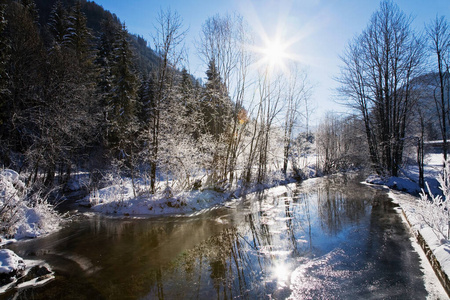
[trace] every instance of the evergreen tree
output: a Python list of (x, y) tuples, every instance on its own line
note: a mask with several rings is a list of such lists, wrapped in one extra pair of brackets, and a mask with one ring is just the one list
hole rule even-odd
[(180, 102), (178, 106), (182, 109), (180, 113), (181, 123), (186, 133), (189, 134), (197, 140), (201, 133), (203, 127), (202, 113), (200, 104), (201, 102), (199, 98), (201, 88), (198, 82), (193, 82), (193, 78), (184, 67), (181, 73), (181, 81), (179, 85), (179, 100)]
[(34, 20), (35, 25), (38, 26), (39, 22), (39, 13), (35, 3), (34, 0), (21, 0), (21, 3), (23, 7), (27, 10), (32, 20)]
[[(95, 113), (95, 100), (92, 96), (94, 79), (89, 52), (89, 37), (82, 28), (86, 28), (86, 21), (78, 9), (79, 15), (72, 18), (66, 17), (64, 7), (59, 3), (56, 3), (47, 27), (59, 30), (50, 30), (54, 42), (47, 54), (47, 68), (42, 72), (46, 83), (42, 89), (41, 96), (46, 105), (40, 110), (43, 114), (39, 125), (41, 132), (41, 147), (49, 148), (45, 153), (46, 171), (47, 169), (46, 186), (52, 186), (55, 171), (59, 170), (61, 183), (65, 182), (70, 177), (72, 161), (77, 159), (80, 152), (90, 146), (97, 119)], [(72, 11), (77, 12), (76, 6)]]
[(85, 58), (89, 56), (90, 43), (91, 35), (87, 27), (86, 22), (86, 18), (81, 9), (81, 4), (78, 0), (75, 5), (72, 9), (68, 19), (68, 34), (67, 38), (74, 49), (76, 53), (77, 58), (80, 62), (87, 59)]
[(8, 147), (10, 151), (16, 151), (25, 152), (32, 143), (35, 135), (35, 125), (38, 120), (36, 117), (34, 107), (39, 104), (39, 91), (45, 84), (42, 76), (42, 72), (45, 68), (45, 62), (42, 42), (37, 25), (34, 18), (29, 9), (17, 2), (10, 2), (5, 9), (5, 19), (2, 23), (4, 27), (0, 40), (2, 40), (2, 55), (6, 55), (6, 60), (1, 59), (4, 64), (4, 69), (2, 75), (6, 76), (3, 89), (6, 93), (1, 94), (2, 100), (3, 123), (0, 129), (0, 138), (2, 138), (2, 145)]
[[(10, 47), (9, 43), (8, 38), (5, 31), (7, 24), (6, 18), (5, 17), (5, 13), (6, 5), (0, 5), (0, 126), (5, 123), (7, 116), (5, 113), (6, 111), (5, 105), (7, 104), (6, 98), (8, 93), (7, 86), (8, 73), (7, 72), (7, 64), (9, 59)], [(1, 137), (1, 131), (0, 134)]]
[(227, 125), (229, 125), (232, 108), (231, 102), (227, 94), (225, 85), (223, 83), (214, 60), (214, 59), (209, 62), (210, 63), (206, 72), (207, 78), (207, 82), (205, 86), (205, 94), (203, 98), (203, 109), (206, 127), (207, 132), (211, 133), (217, 140), (221, 134), (225, 132)]
[(117, 34), (120, 29), (114, 21), (112, 17), (107, 17), (102, 23), (102, 29), (97, 48), (97, 54), (95, 62), (99, 70), (98, 72), (97, 87), (97, 94), (100, 99), (100, 103), (103, 113), (103, 127), (102, 131), (103, 141), (104, 145), (108, 143), (110, 117), (109, 116), (113, 85), (113, 78), (112, 69), (115, 59), (114, 51), (115, 47)]
[(54, 5), (51, 13), (48, 25), (49, 30), (53, 38), (54, 47), (60, 47), (64, 44), (68, 42), (69, 26), (67, 18), (67, 12), (60, 0), (58, 0)]
[(155, 75), (156, 74), (152, 73), (144, 77), (140, 86), (138, 94), (139, 103), (138, 108), (138, 118), (142, 128), (147, 129), (150, 124), (152, 117), (154, 113), (155, 103)]
[(181, 94), (182, 103), (186, 108), (189, 104), (189, 101), (192, 97), (192, 93), (193, 87), (191, 76), (186, 69), (187, 68), (183, 68), (181, 72), (180, 95)]
[(113, 87), (110, 105), (109, 120), (111, 121), (112, 129), (111, 139), (116, 141), (123, 138), (123, 132), (136, 121), (137, 80), (137, 77), (132, 69), (132, 60), (133, 56), (127, 37), (127, 32), (124, 24), (122, 28), (118, 33), (115, 50), (115, 59), (112, 68), (112, 85)]

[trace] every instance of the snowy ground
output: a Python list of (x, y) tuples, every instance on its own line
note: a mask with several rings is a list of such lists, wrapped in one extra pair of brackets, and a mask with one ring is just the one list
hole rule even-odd
[[(79, 205), (90, 207), (93, 212), (104, 214), (119, 216), (155, 216), (181, 214), (195, 214), (212, 207), (220, 205), (228, 206), (238, 198), (250, 193), (260, 190), (280, 185), (280, 182), (276, 181), (263, 186), (254, 186), (245, 190), (238, 188), (231, 191), (217, 191), (213, 189), (204, 189), (176, 192), (169, 188), (167, 188), (161, 193), (150, 194), (146, 193), (135, 196), (132, 187), (131, 181), (124, 178), (119, 183), (99, 190), (78, 201)], [(289, 181), (283, 181), (283, 183), (289, 183)]]
[(41, 261), (24, 260), (12, 251), (7, 249), (0, 249), (0, 277), (2, 285), (0, 287), (0, 294), (14, 287), (20, 289), (32, 286), (38, 286), (43, 285), (54, 278), (54, 273), (51, 271), (49, 266)]
[(57, 231), (60, 227), (61, 218), (44, 199), (39, 198), (39, 192), (31, 193), (25, 185), (17, 172), (9, 169), (0, 170), (0, 224), (1, 230), (0, 235), (1, 241), (0, 245), (15, 239), (32, 238)]
[[(402, 191), (412, 194), (417, 195), (422, 191), (418, 184), (419, 172), (417, 165), (412, 165), (407, 167), (400, 169), (400, 176), (396, 177), (382, 178), (375, 175), (369, 177), (366, 181), (369, 183), (383, 185), (395, 190)], [(437, 194), (441, 193), (437, 179), (436, 179), (442, 170), (443, 162), (442, 154), (434, 153), (430, 153), (425, 156), (424, 163), (424, 179), (428, 184), (433, 194)]]

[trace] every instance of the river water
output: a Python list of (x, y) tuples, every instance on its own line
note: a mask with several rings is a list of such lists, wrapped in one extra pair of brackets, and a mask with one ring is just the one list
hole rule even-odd
[(220, 207), (186, 216), (178, 216), (144, 219), (119, 219), (95, 216), (74, 221), (57, 233), (46, 237), (14, 244), (9, 247), (25, 259), (39, 259), (48, 262), (56, 272), (56, 279), (43, 287), (11, 293), (3, 296), (19, 299), (257, 299), (378, 299), (425, 299), (427, 295), (418, 255), (411, 245), (410, 234), (385, 192), (360, 184), (358, 179), (343, 175), (306, 181), (302, 184), (275, 188)]

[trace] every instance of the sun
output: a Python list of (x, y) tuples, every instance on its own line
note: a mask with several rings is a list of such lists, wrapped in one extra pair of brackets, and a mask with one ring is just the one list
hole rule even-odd
[(277, 67), (281, 68), (285, 68), (285, 60), (289, 58), (289, 55), (287, 51), (288, 45), (285, 43), (281, 42), (279, 38), (275, 38), (277, 39), (269, 40), (265, 41), (266, 46), (262, 48), (263, 59), (268, 65), (272, 69)]
[(291, 40), (284, 39), (282, 35), (278, 34), (273, 37), (269, 37), (265, 32), (260, 34), (260, 45), (251, 47), (254, 53), (257, 54), (258, 58), (255, 64), (256, 68), (265, 72), (271, 76), (281, 73), (285, 74), (289, 74), (289, 64), (295, 61), (299, 61), (298, 57), (290, 51), (295, 40), (289, 39)]
[(252, 68), (267, 75), (269, 77), (288, 74), (293, 65), (308, 63), (311, 58), (305, 55), (304, 50), (308, 48), (304, 43), (306, 38), (310, 37), (319, 27), (315, 22), (315, 18), (313, 15), (312, 21), (302, 20), (291, 15), (292, 10), (290, 5), (286, 5), (280, 6), (276, 0), (270, 9), (266, 8), (262, 9), (261, 6), (255, 7), (254, 1), (241, 1), (243, 6), (244, 16), (249, 22), (249, 33), (251, 37), (245, 45), (252, 55)]

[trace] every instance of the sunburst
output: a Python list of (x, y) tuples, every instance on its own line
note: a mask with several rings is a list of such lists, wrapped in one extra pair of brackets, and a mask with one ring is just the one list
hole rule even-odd
[(265, 41), (265, 46), (261, 48), (262, 56), (263, 63), (267, 64), (270, 70), (271, 69), (281, 68), (282, 70), (286, 69), (286, 60), (288, 60), (290, 56), (288, 52), (288, 44), (284, 43), (278, 36), (274, 39)]
[(299, 36), (295, 36), (289, 39), (285, 39), (280, 29), (272, 38), (265, 31), (257, 31), (260, 41), (260, 45), (254, 46), (251, 47), (252, 51), (257, 55), (256, 68), (260, 70), (264, 70), (272, 75), (281, 72), (285, 74), (289, 73), (289, 65), (293, 62), (301, 62), (302, 58), (298, 55), (292, 52), (293, 45), (300, 40)]
[[(271, 74), (277, 74), (281, 72), (285, 74), (289, 72), (290, 65), (294, 62), (305, 63), (308, 59), (299, 53), (299, 43), (312, 33), (316, 27), (311, 25), (294, 28), (288, 20), (292, 19), (289, 14), (289, 8), (281, 9), (276, 20), (273, 19), (262, 22), (262, 16), (257, 13), (253, 4), (243, 1), (248, 4), (245, 7), (245, 14), (250, 22), (251, 27), (256, 35), (256, 43), (249, 47), (251, 51), (258, 56), (254, 65), (257, 70), (263, 71)], [(269, 22), (273, 26), (268, 26)]]

